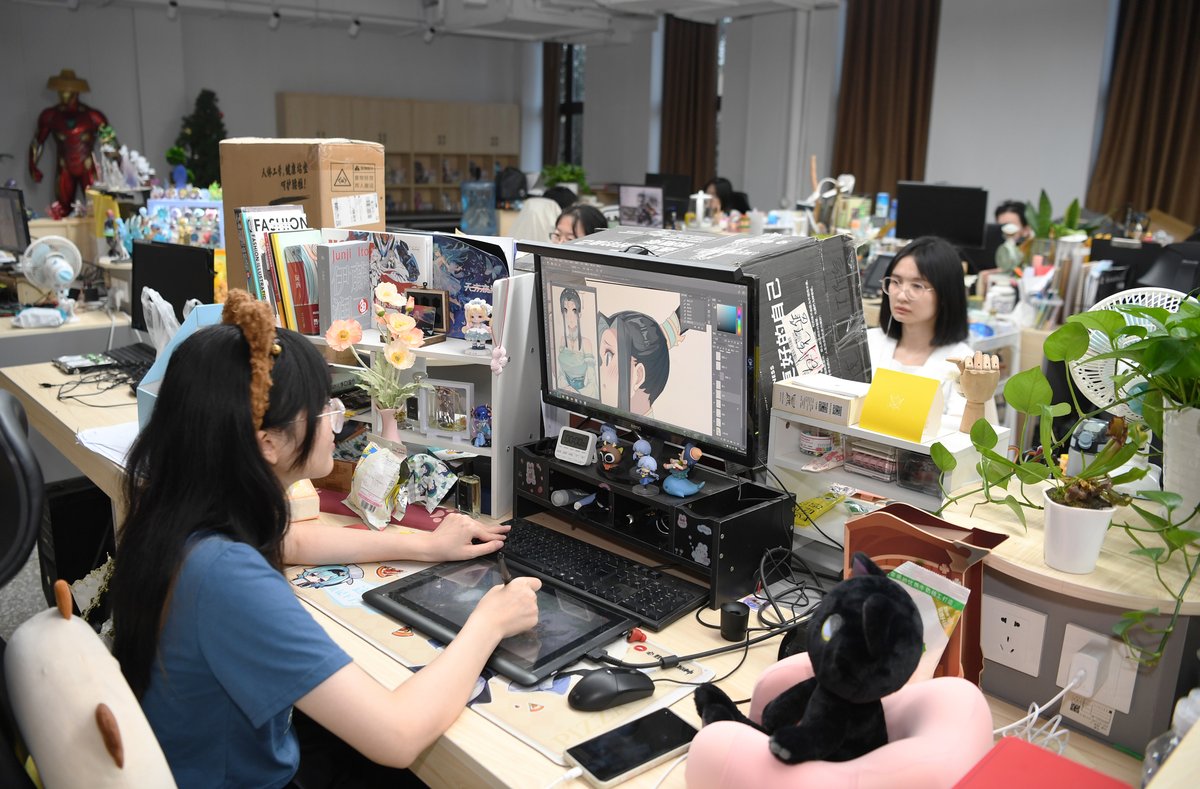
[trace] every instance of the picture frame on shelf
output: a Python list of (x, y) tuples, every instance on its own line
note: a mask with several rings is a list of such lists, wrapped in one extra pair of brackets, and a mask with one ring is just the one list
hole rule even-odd
[(412, 298), (414, 304), (412, 316), (424, 335), (424, 345), (431, 345), (445, 340), (449, 329), (449, 318), (450, 314), (448, 293), (446, 290), (411, 287), (405, 290), (404, 295)]
[(471, 415), (473, 408), (474, 387), (472, 383), (446, 380), (424, 379), (429, 388), (422, 389), (420, 403), (420, 420), (421, 430), (428, 436), (440, 437), (463, 443), (469, 443), (471, 439)]

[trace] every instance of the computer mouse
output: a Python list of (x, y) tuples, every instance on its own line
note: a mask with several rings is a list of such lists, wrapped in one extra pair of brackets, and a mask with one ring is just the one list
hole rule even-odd
[(655, 688), (654, 682), (644, 673), (636, 669), (608, 667), (585, 672), (568, 694), (568, 703), (571, 708), (582, 711), (600, 711), (635, 701), (653, 695)]

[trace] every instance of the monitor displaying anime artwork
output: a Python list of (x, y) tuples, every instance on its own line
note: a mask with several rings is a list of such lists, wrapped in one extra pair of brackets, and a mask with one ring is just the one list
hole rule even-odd
[(748, 426), (753, 382), (747, 363), (751, 353), (750, 286), (730, 274), (649, 257), (571, 250), (570, 259), (538, 255), (536, 263), (539, 279), (539, 313), (543, 353), (543, 396), (547, 403), (675, 440), (690, 440), (727, 459), (746, 456), (751, 451)]

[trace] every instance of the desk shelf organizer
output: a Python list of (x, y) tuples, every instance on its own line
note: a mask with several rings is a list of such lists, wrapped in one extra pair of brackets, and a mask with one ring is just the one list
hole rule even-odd
[[(902, 472), (906, 462), (912, 467), (931, 466), (923, 460), (929, 458), (931, 445), (940, 441), (957, 460), (957, 467), (941, 482), (945, 490), (953, 491), (979, 480), (977, 466), (979, 457), (967, 434), (958, 432), (959, 417), (945, 417), (937, 436), (921, 442), (915, 442), (864, 429), (857, 425), (843, 426), (772, 408), (768, 448), (768, 465), (773, 468), (783, 468), (819, 479), (826, 486), (837, 483), (867, 491), (916, 506), (927, 511), (934, 511), (941, 506), (943, 498), (937, 488), (937, 480), (932, 478), (913, 479), (900, 472), (898, 480), (888, 482), (852, 472), (840, 467), (818, 472), (803, 470), (805, 466), (818, 458), (800, 451), (801, 432), (806, 428), (818, 428), (840, 435), (845, 442), (863, 440), (897, 450), (897, 471)], [(1011, 431), (1006, 426), (994, 426), (998, 436), (997, 451), (1002, 451), (1010, 442)]]
[[(513, 505), (513, 448), (540, 436), (540, 399), (537, 340), (533, 322), (534, 274), (520, 273), (508, 278), (497, 280), (493, 287), (494, 308), (492, 325), (496, 328), (498, 341), (502, 338), (510, 360), (498, 376), (490, 370), (491, 355), (470, 355), (465, 352), (471, 343), (455, 338), (414, 350), (418, 361), (405, 373), (408, 380), (417, 375), (430, 379), (468, 382), (473, 385), (473, 406), (486, 403), (492, 407), (492, 446), (476, 447), (470, 443), (471, 435), (455, 440), (429, 435), (418, 430), (402, 429), (399, 435), (411, 454), (432, 447), (458, 450), (476, 455), (471, 470), (483, 479), (483, 513), (498, 517), (510, 512)], [(377, 329), (364, 327), (363, 340), (355, 346), (364, 357), (382, 347)], [(375, 434), (381, 429), (380, 417), (370, 410), (350, 418), (370, 423)], [(343, 364), (331, 363), (335, 374), (354, 368)], [(316, 344), (325, 345), (324, 337), (310, 337)]]
[[(753, 592), (761, 558), (767, 549), (791, 545), (793, 497), (785, 492), (699, 465), (691, 470), (689, 480), (706, 483), (700, 493), (681, 499), (662, 493), (646, 497), (632, 493), (633, 485), (601, 477), (594, 465), (581, 466), (554, 458), (555, 438), (547, 438), (518, 447), (515, 453), (513, 514), (520, 518), (546, 511), (584, 530), (660, 559), (709, 585), (711, 608)], [(553, 491), (571, 489), (598, 493), (596, 503), (575, 511), (573, 506), (556, 506), (550, 501)], [(627, 441), (622, 441), (627, 454), (633, 450)]]

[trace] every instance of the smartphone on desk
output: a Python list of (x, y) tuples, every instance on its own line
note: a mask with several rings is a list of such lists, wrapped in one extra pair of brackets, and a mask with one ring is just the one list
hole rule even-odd
[(567, 749), (565, 754), (568, 761), (582, 769), (584, 778), (591, 784), (602, 789), (613, 786), (683, 753), (687, 750), (698, 730), (668, 708), (662, 708)]

